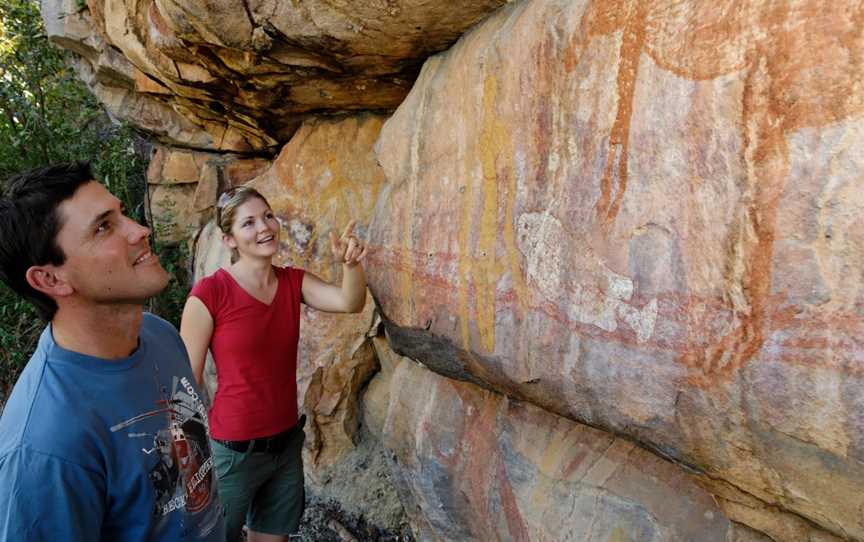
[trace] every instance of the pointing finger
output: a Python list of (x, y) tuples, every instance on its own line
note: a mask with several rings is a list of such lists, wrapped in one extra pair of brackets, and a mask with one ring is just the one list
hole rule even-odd
[(346, 227), (342, 236), (343, 239), (346, 239), (348, 237), (353, 233), (353, 229), (356, 223), (356, 221), (355, 220), (351, 220)]

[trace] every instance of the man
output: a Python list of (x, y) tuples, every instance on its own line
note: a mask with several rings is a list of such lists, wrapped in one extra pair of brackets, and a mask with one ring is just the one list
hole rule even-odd
[(173, 326), (142, 310), (143, 302), (166, 287), (169, 278), (148, 244), (149, 230), (124, 215), (119, 201), (95, 180), (87, 164), (67, 164), (32, 171), (11, 181), (0, 203), (0, 278), (13, 290), (33, 303), (48, 323), (31, 358), (11, 393), (0, 421), (0, 541), (224, 541), (224, 532), (207, 436), (206, 412), (191, 372), (185, 348)]

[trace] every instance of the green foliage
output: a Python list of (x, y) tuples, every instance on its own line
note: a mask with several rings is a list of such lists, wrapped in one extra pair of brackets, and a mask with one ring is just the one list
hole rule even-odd
[[(145, 161), (135, 147), (140, 138), (130, 127), (113, 125), (88, 89), (78, 80), (67, 63), (69, 55), (49, 43), (38, 10), (38, 4), (32, 0), (1, 0), (0, 5), (0, 180), (18, 172), (51, 163), (81, 160), (90, 161), (96, 175), (125, 205), (129, 214), (140, 221), (144, 219)], [(0, 283), (0, 405), (31, 354), (43, 326), (32, 307)], [(182, 308), (181, 293), (185, 294), (186, 273), (181, 262), (186, 259), (181, 248), (153, 247), (162, 249), (162, 263), (172, 275), (172, 285), (151, 305), (151, 309), (177, 325)]]
[(36, 4), (30, 0), (4, 0), (0, 5), (0, 130), (0, 178), (13, 172), (53, 162), (67, 161), (85, 156), (98, 141), (91, 136), (102, 127), (100, 119), (103, 115), (92, 96), (64, 63), (65, 54), (48, 43)]
[(163, 268), (170, 274), (170, 280), (168, 285), (161, 293), (150, 300), (148, 307), (149, 311), (166, 319), (179, 329), (180, 320), (191, 280), (190, 274), (186, 265), (189, 260), (189, 251), (186, 244), (170, 244), (157, 241), (152, 246), (155, 253), (159, 255)]
[(2, 404), (17, 376), (35, 348), (39, 336), (44, 326), (33, 307), (11, 291), (4, 284), (0, 283), (0, 404)]

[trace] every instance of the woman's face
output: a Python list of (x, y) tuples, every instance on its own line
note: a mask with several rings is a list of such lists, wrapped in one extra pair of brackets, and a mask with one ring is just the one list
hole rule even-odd
[(226, 242), (230, 248), (237, 249), (241, 256), (262, 257), (272, 257), (278, 249), (278, 245), (280, 229), (278, 220), (269, 205), (257, 197), (253, 197), (239, 206), (236, 210), (234, 221), (231, 230), (231, 235), (225, 238)]

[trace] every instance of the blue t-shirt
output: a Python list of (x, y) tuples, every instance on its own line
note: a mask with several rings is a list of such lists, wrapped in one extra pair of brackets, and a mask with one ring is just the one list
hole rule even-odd
[(185, 348), (172, 325), (145, 312), (137, 350), (128, 359), (104, 360), (65, 350), (54, 342), (50, 325), (43, 331), (37, 348), (12, 391), (0, 421), (0, 541), (57, 541), (84, 542), (191, 541), (224, 542), (224, 531), (208, 439), (206, 411), (190, 369)]

